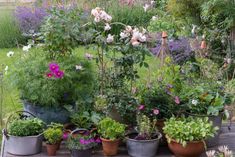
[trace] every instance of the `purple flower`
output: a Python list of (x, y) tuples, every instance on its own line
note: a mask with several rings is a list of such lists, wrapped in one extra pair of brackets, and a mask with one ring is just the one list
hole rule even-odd
[(56, 71), (55, 73), (55, 77), (58, 78), (63, 78), (64, 74), (64, 72), (59, 70), (60, 71)]
[(158, 115), (160, 111), (157, 109), (153, 109), (153, 113), (154, 115)]
[(101, 143), (101, 139), (99, 138), (98, 138), (94, 141), (97, 143)]
[(49, 66), (50, 71), (54, 73), (55, 73), (60, 70), (58, 69), (60, 68), (58, 64), (56, 63), (50, 63)]
[(138, 110), (144, 110), (145, 106), (144, 105), (140, 105), (138, 108)]
[(180, 104), (180, 98), (178, 96), (175, 96), (174, 100), (175, 98), (175, 103), (178, 104)]
[(62, 136), (63, 140), (67, 140), (69, 136), (69, 133), (63, 133), (63, 138)]
[(83, 139), (80, 139), (80, 143), (83, 145), (87, 144), (85, 143), (87, 142)]

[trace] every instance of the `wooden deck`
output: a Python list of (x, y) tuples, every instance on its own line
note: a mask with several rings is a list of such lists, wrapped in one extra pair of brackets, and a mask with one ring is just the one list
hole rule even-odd
[[(222, 128), (222, 133), (221, 133), (219, 142), (218, 146), (221, 145), (227, 145), (234, 153), (235, 151), (235, 124), (232, 125), (231, 130), (228, 130), (228, 125), (224, 124)], [(173, 157), (175, 156), (171, 154), (167, 147), (160, 147), (156, 156), (157, 157)], [(70, 157), (70, 153), (69, 152), (65, 147), (63, 144), (62, 147), (57, 153), (57, 156), (55, 157)], [(118, 155), (115, 157), (129, 157), (125, 148), (125, 146), (121, 147), (120, 147)], [(29, 157), (47, 157), (45, 147), (43, 147), (43, 152), (40, 154), (34, 155)], [(103, 157), (101, 149), (99, 149), (95, 151), (93, 157)], [(17, 156), (10, 155), (6, 153), (5, 153), (4, 157), (15, 157)], [(203, 157), (206, 155), (204, 154), (201, 156)], [(211, 148), (209, 149), (214, 149), (212, 148)]]

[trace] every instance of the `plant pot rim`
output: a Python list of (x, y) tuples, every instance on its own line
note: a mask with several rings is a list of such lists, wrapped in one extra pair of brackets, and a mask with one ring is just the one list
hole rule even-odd
[(191, 116), (205, 117), (215, 117), (220, 116), (225, 113), (223, 112), (225, 111), (221, 111), (220, 110), (219, 115), (215, 116), (217, 115), (213, 115), (199, 114), (195, 114), (187, 112), (186, 113)]
[(41, 134), (30, 136), (16, 136), (8, 134), (7, 135), (8, 137), (21, 138), (34, 138), (39, 137), (43, 135), (43, 133), (39, 133)]
[[(186, 141), (188, 145), (188, 143), (200, 143), (202, 143), (200, 142), (204, 143), (204, 140), (200, 140), (198, 141)], [(175, 140), (176, 139), (171, 138), (171, 142), (174, 142), (178, 144), (183, 145)], [(166, 136), (167, 140), (169, 137), (167, 134)]]
[(120, 140), (120, 139), (111, 140), (100, 137), (101, 140), (107, 142), (116, 142)]
[[(148, 140), (138, 140), (127, 137), (129, 136), (127, 135), (126, 139), (131, 141), (140, 142), (144, 142), (142, 143), (146, 142), (150, 142), (160, 140), (162, 138), (162, 134), (159, 132), (155, 133), (159, 136), (158, 137), (154, 139)], [(131, 133), (130, 132), (130, 134), (131, 134)]]

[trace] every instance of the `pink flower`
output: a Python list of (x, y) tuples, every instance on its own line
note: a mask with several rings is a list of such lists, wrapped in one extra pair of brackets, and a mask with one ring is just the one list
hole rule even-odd
[(67, 140), (69, 136), (69, 133), (64, 133), (62, 138), (64, 139), (62, 140)]
[(80, 139), (80, 143), (83, 145), (87, 144), (85, 143), (87, 142), (83, 139)]
[(159, 114), (159, 110), (157, 109), (153, 109), (153, 113), (154, 115), (158, 115)]
[(176, 104), (180, 104), (180, 98), (177, 96), (175, 96), (175, 102)]
[(49, 66), (49, 68), (51, 72), (55, 72), (59, 71), (59, 67), (60, 68), (58, 64), (54, 63), (50, 63)]
[(55, 77), (58, 78), (63, 78), (64, 74), (64, 72), (59, 70), (60, 71), (56, 71), (55, 73)]
[(142, 110), (146, 107), (144, 105), (140, 105), (138, 108), (140, 110)]
[(54, 75), (51, 73), (47, 73), (46, 76), (47, 74), (47, 78), (52, 78)]
[(97, 143), (101, 143), (101, 139), (99, 138), (98, 138), (94, 141)]

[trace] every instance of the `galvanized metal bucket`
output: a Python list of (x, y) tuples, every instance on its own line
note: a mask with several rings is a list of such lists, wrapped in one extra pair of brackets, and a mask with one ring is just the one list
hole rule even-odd
[(9, 153), (15, 155), (32, 155), (40, 153), (42, 149), (43, 136), (43, 132), (42, 134), (36, 136), (32, 136), (20, 137), (8, 135), (9, 136), (4, 139), (6, 139), (5, 143), (6, 141), (5, 146), (6, 146), (5, 150)]
[(127, 137), (127, 144), (128, 154), (133, 157), (155, 157), (156, 154), (158, 149), (160, 140), (162, 136), (160, 133), (157, 133), (157, 137), (158, 136), (156, 139), (148, 140), (138, 140), (132, 139)]

